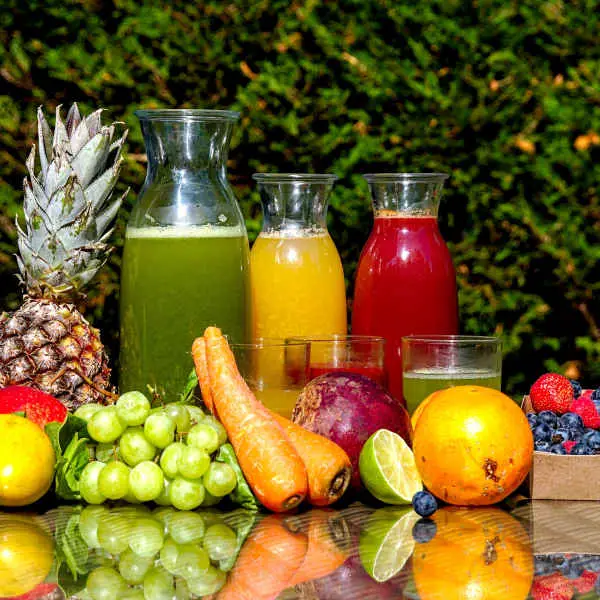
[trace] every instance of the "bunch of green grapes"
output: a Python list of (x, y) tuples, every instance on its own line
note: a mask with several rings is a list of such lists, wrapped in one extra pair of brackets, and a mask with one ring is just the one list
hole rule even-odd
[(79, 597), (92, 600), (140, 600), (187, 599), (216, 593), (226, 582), (226, 573), (233, 565), (238, 549), (237, 535), (218, 514), (202, 514), (184, 511), (177, 511), (170, 507), (160, 507), (151, 512), (146, 506), (123, 506), (110, 509), (105, 506), (88, 506), (80, 513), (79, 528), (81, 536), (89, 548), (93, 549), (96, 567), (87, 576), (86, 588)]
[(183, 510), (192, 510), (200, 506), (211, 506), (235, 489), (237, 482), (235, 471), (227, 464), (215, 461), (216, 452), (227, 440), (226, 430), (214, 417), (207, 415), (198, 407), (172, 404), (152, 409), (149, 400), (140, 392), (132, 391), (121, 395), (114, 406), (86, 405), (77, 410), (75, 415), (87, 421), (88, 434), (96, 443), (93, 460), (83, 470), (79, 482), (81, 498), (89, 504), (101, 504), (107, 500), (123, 500), (130, 503), (153, 502)]

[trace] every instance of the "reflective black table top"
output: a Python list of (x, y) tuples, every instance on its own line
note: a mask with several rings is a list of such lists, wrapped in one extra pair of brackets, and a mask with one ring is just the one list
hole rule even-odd
[(412, 510), (400, 507), (375, 507), (356, 502), (338, 509), (314, 510), (284, 516), (210, 510), (181, 513), (169, 508), (148, 509), (140, 506), (91, 507), (67, 506), (45, 508), (36, 512), (0, 511), (0, 598), (38, 599), (78, 598), (84, 600), (159, 600), (205, 597), (222, 600), (301, 599), (312, 600), (447, 599), (562, 600), (600, 597), (600, 502), (512, 501), (497, 508), (442, 508), (429, 520), (420, 519)]

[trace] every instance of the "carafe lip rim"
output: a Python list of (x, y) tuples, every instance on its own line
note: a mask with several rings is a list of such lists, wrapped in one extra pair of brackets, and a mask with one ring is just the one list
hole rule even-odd
[(192, 122), (215, 121), (236, 121), (240, 118), (240, 113), (232, 110), (194, 109), (139, 109), (134, 112), (135, 116), (141, 121), (153, 121)]
[(333, 183), (338, 180), (338, 175), (327, 173), (314, 174), (316, 173), (253, 173), (252, 178), (259, 183), (289, 183), (293, 182), (314, 183)]
[(449, 178), (449, 174), (439, 172), (411, 173), (400, 173), (367, 173), (362, 175), (365, 180), (369, 183), (382, 183), (398, 181), (403, 182), (428, 183), (442, 182)]
[(475, 344), (495, 345), (503, 343), (501, 337), (492, 335), (488, 336), (478, 335), (471, 335), (451, 334), (447, 335), (437, 334), (424, 334), (420, 335), (414, 334), (401, 337), (403, 344), (411, 343), (444, 345), (457, 346)]

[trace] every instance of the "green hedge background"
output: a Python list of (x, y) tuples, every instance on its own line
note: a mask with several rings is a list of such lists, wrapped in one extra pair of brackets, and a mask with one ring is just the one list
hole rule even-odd
[(251, 239), (260, 228), (260, 205), (250, 174), (256, 171), (332, 171), (340, 176), (330, 206), (330, 230), (342, 254), (351, 295), (355, 265), (372, 223), (367, 188), (359, 173), (377, 171), (444, 171), (451, 174), (441, 211), (441, 227), (454, 255), (459, 284), (463, 332), (501, 335), (505, 341), (504, 386), (511, 395), (523, 390), (545, 369), (561, 370), (591, 385), (600, 384), (599, 230), (600, 132), (600, 3), (594, 0), (442, 0), (280, 1), (141, 2), (130, 0), (4, 0), (0, 25), (0, 309), (13, 309), (21, 298), (16, 279), (14, 219), (21, 204), (24, 161), (35, 136), (35, 108), (42, 103), (52, 113), (57, 103), (79, 102), (84, 110), (104, 105), (112, 118), (126, 121), (131, 130), (121, 186), (133, 188), (120, 215), (115, 241), (117, 249), (89, 297), (88, 315), (102, 328), (104, 341), (116, 356), (120, 251), (124, 225), (145, 171), (142, 138), (133, 111), (139, 107), (235, 108), (243, 113), (230, 150), (230, 176), (245, 214)]

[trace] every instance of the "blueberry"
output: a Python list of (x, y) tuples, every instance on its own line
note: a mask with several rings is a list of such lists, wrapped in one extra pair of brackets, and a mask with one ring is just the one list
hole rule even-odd
[(568, 565), (569, 559), (565, 556), (561, 554), (557, 554), (552, 556), (552, 562), (554, 566), (555, 570), (560, 570), (564, 569)]
[(558, 423), (558, 417), (555, 412), (549, 411), (542, 411), (537, 414), (537, 419), (538, 423), (544, 423), (552, 428), (556, 428)]
[(526, 417), (529, 423), (530, 428), (533, 429), (537, 424), (537, 415), (534, 413), (527, 413)]
[(597, 388), (592, 392), (591, 399), (594, 400), (600, 400), (600, 388)]
[(553, 573), (557, 570), (553, 562), (552, 558), (546, 555), (534, 555), (534, 561), (535, 575), (538, 576), (548, 575)]
[(567, 453), (564, 447), (559, 443), (555, 443), (557, 444), (553, 444), (550, 448), (550, 452), (556, 454), (564, 455), (567, 454)]
[(583, 563), (584, 569), (596, 573), (600, 572), (600, 555), (588, 555)]
[(576, 579), (580, 577), (585, 569), (581, 562), (576, 560), (570, 560), (565, 568), (561, 569), (564, 576), (568, 579)]
[(533, 431), (534, 439), (537, 441), (550, 441), (552, 433), (552, 429), (545, 423), (540, 423), (542, 424), (537, 425)]
[(600, 398), (596, 398), (598, 399), (592, 399), (592, 401), (595, 407), (597, 412), (600, 414)]
[(549, 441), (541, 440), (535, 440), (534, 445), (534, 447), (536, 451), (545, 452), (549, 452), (551, 447), (550, 443)]
[(581, 416), (575, 413), (568, 412), (559, 417), (559, 426), (573, 430), (584, 429), (584, 425)]
[(422, 518), (417, 521), (413, 527), (412, 532), (413, 539), (418, 543), (426, 543), (432, 540), (437, 531), (437, 526), (435, 522), (427, 518)]
[(584, 441), (594, 454), (600, 452), (600, 432), (595, 430), (590, 433), (586, 433), (584, 436)]
[(589, 448), (586, 443), (582, 441), (578, 443), (571, 449), (571, 450), (570, 454), (575, 455), (586, 455), (591, 454), (591, 452)]
[(420, 491), (415, 494), (412, 500), (413, 508), (418, 515), (422, 517), (430, 517), (438, 508), (436, 500), (432, 494), (426, 491)]
[(582, 392), (582, 387), (580, 383), (578, 381), (574, 380), (570, 380), (571, 386), (573, 390), (573, 394), (575, 399), (579, 398)]
[(551, 440), (553, 444), (557, 444), (565, 441), (569, 441), (571, 438), (571, 433), (569, 429), (563, 428), (559, 428), (553, 431), (551, 436)]

